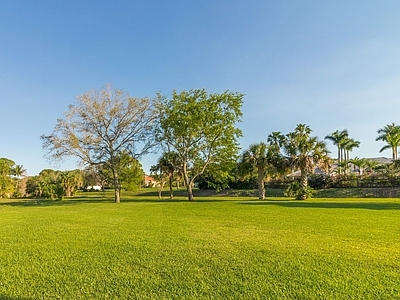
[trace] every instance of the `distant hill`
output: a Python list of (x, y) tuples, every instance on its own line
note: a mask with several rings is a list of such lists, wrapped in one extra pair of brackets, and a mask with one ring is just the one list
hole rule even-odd
[(373, 158), (366, 158), (366, 159), (378, 162), (378, 163), (383, 164), (391, 163), (393, 160), (391, 158), (381, 157), (377, 157)]

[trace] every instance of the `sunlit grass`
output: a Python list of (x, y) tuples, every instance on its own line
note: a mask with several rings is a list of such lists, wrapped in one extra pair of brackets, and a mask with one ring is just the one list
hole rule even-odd
[(318, 199), (303, 201), (289, 201), (281, 197), (259, 202), (253, 198), (227, 197), (198, 197), (194, 203), (187, 202), (184, 196), (159, 200), (153, 196), (126, 195), (120, 204), (113, 203), (112, 194), (83, 193), (75, 198), (61, 201), (35, 200), (8, 200), (0, 202), (0, 299), (259, 299), (400, 299), (400, 199)]

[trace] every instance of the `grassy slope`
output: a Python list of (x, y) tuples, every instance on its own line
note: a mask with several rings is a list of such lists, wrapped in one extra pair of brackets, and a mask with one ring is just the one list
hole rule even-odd
[(253, 199), (233, 197), (198, 198), (195, 203), (189, 203), (182, 198), (158, 201), (153, 197), (135, 196), (118, 205), (106, 198), (78, 198), (61, 202), (45, 201), (0, 201), (0, 299), (177, 299), (255, 299), (265, 297), (269, 299), (395, 299), (400, 297), (400, 199), (316, 199), (302, 202), (279, 200), (257, 201)]

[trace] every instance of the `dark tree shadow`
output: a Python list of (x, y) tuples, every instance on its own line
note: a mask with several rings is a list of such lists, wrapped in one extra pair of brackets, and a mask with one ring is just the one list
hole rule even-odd
[(34, 300), (34, 298), (27, 298), (23, 297), (25, 298), (19, 297), (13, 297), (2, 294), (0, 294), (0, 300)]
[[(43, 199), (31, 199), (15, 200), (4, 202), (0, 202), (0, 206), (37, 207), (65, 206), (68, 206), (84, 204), (114, 203), (114, 198), (107, 197), (103, 198), (100, 197), (96, 198), (79, 197), (75, 197), (70, 199), (57, 200)], [(150, 197), (146, 196), (146, 197), (141, 196), (133, 197), (131, 196), (126, 198), (122, 197), (121, 199), (121, 203), (154, 203), (152, 204), (161, 203), (211, 203), (231, 201), (233, 200), (227, 200), (215, 198), (200, 197), (191, 202), (189, 202), (187, 198), (182, 198), (182, 197), (170, 199), (167, 196), (159, 200), (158, 196)]]
[(356, 202), (351, 201), (347, 202), (310, 202), (306, 200), (301, 201), (287, 200), (274, 200), (269, 199), (265, 200), (255, 201), (242, 202), (239, 204), (246, 205), (274, 206), (278, 206), (292, 208), (307, 208), (344, 209), (357, 209), (380, 210), (400, 210), (400, 202), (370, 202), (361, 200)]

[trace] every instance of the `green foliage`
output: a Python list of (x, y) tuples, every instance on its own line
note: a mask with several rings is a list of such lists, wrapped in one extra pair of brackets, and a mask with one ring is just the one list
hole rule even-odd
[(65, 196), (69, 197), (73, 195), (75, 191), (83, 186), (83, 175), (82, 171), (78, 170), (74, 170), (72, 171), (65, 171), (58, 173), (57, 179), (59, 180)]
[(284, 143), (284, 148), (293, 171), (299, 169), (301, 173), (300, 184), (301, 188), (297, 188), (295, 185), (291, 188), (296, 195), (296, 199), (304, 200), (310, 197), (311, 191), (308, 187), (308, 175), (314, 173), (315, 168), (319, 167), (326, 170), (330, 167), (331, 160), (328, 156), (329, 151), (328, 151), (325, 143), (317, 138), (311, 136), (312, 130), (308, 125), (302, 124), (298, 124), (294, 130), (286, 135), (286, 139)]
[(6, 198), (8, 198), (14, 194), (15, 188), (14, 180), (12, 179), (13, 171), (15, 166), (15, 162), (9, 159), (5, 158), (0, 158), (0, 198), (8, 197)]
[(342, 175), (342, 169), (344, 166), (345, 168), (348, 163), (350, 159), (349, 154), (353, 149), (354, 148), (358, 148), (360, 144), (360, 142), (350, 138), (347, 129), (345, 129), (341, 131), (336, 130), (336, 131), (329, 135), (325, 136), (325, 139), (327, 139), (333, 142), (333, 144), (337, 146), (338, 152), (337, 160), (338, 164), (338, 173)]
[(51, 169), (44, 169), (46, 170), (42, 170), (39, 174), (39, 192), (38, 196), (42, 198), (48, 198), (54, 200), (61, 200), (63, 195), (64, 195), (64, 192), (59, 175), (60, 175), (60, 171), (56, 171)]
[(79, 179), (81, 175), (79, 170), (71, 171), (58, 171), (50, 169), (44, 169), (36, 176), (32, 176), (28, 178), (26, 188), (26, 193), (31, 196), (38, 198), (50, 199), (55, 200), (61, 200), (68, 192), (68, 196), (72, 196), (74, 191), (80, 184)]
[(154, 197), (122, 196), (129, 201), (117, 206), (112, 204), (113, 194), (107, 192), (107, 198), (97, 198), (91, 194), (59, 202), (44, 200), (18, 201), (0, 200), (1, 215), (0, 228), (4, 229), (0, 237), (0, 265), (7, 272), (0, 272), (0, 298), (9, 299), (254, 299), (400, 299), (399, 263), (400, 259), (399, 219), (400, 199), (314, 199), (306, 202), (292, 201), (250, 201), (246, 198), (198, 197), (196, 205), (182, 205), (183, 197), (176, 197), (176, 202), (158, 201)]
[[(284, 159), (280, 152), (280, 142), (283, 141), (283, 136), (276, 132), (269, 136), (269, 145), (263, 142), (250, 145), (248, 149), (243, 154), (239, 164), (239, 171), (242, 175), (247, 176), (251, 174), (256, 174), (259, 193), (259, 199), (265, 199), (265, 191), (264, 182), (268, 176), (273, 176), (283, 171), (284, 167)], [(280, 138), (278, 142), (275, 139), (278, 135)]]
[(308, 186), (304, 187), (297, 181), (294, 181), (287, 187), (284, 193), (285, 196), (290, 197), (295, 197), (296, 200), (303, 200), (311, 198), (315, 194), (315, 190)]
[(230, 183), (234, 180), (234, 178), (232, 170), (235, 166), (235, 162), (229, 161), (223, 164), (210, 164), (206, 171), (201, 175), (197, 177), (196, 182), (200, 189), (215, 189), (216, 191), (220, 191), (223, 189), (228, 188)]
[(324, 189), (329, 188), (333, 186), (333, 180), (331, 176), (323, 174), (311, 174), (308, 178), (308, 183), (311, 188), (316, 189)]
[(197, 177), (203, 174), (208, 167), (213, 164), (217, 165), (236, 160), (239, 147), (237, 139), (242, 135), (241, 130), (236, 127), (236, 123), (239, 122), (242, 115), (241, 108), (243, 95), (238, 93), (226, 92), (219, 94), (208, 94), (204, 89), (198, 90), (183, 91), (180, 93), (173, 91), (171, 100), (158, 95), (158, 106), (160, 114), (160, 126), (156, 135), (158, 142), (162, 144), (167, 150), (176, 152), (182, 164), (181, 169), (188, 192), (189, 201), (193, 200), (192, 188)]
[(139, 189), (143, 183), (145, 173), (143, 170), (142, 166), (138, 160), (132, 157), (127, 151), (121, 153), (118, 164), (119, 166), (118, 171), (120, 175), (120, 181), (123, 188), (128, 191), (133, 191)]
[(152, 166), (150, 171), (152, 175), (158, 183), (159, 192), (159, 196), (161, 199), (161, 194), (165, 184), (166, 184), (167, 179), (169, 183), (170, 199), (174, 198), (173, 187), (174, 183), (178, 188), (182, 173), (182, 161), (178, 153), (172, 151), (168, 151), (163, 153), (159, 158), (156, 165)]
[(400, 126), (394, 123), (390, 124), (389, 124), (384, 127), (380, 129), (378, 129), (377, 133), (379, 134), (377, 138), (376, 137), (376, 141), (383, 141), (387, 143), (386, 145), (381, 148), (379, 152), (382, 152), (388, 149), (392, 149), (392, 156), (393, 160), (397, 160), (398, 158), (398, 150), (397, 150), (400, 143)]

